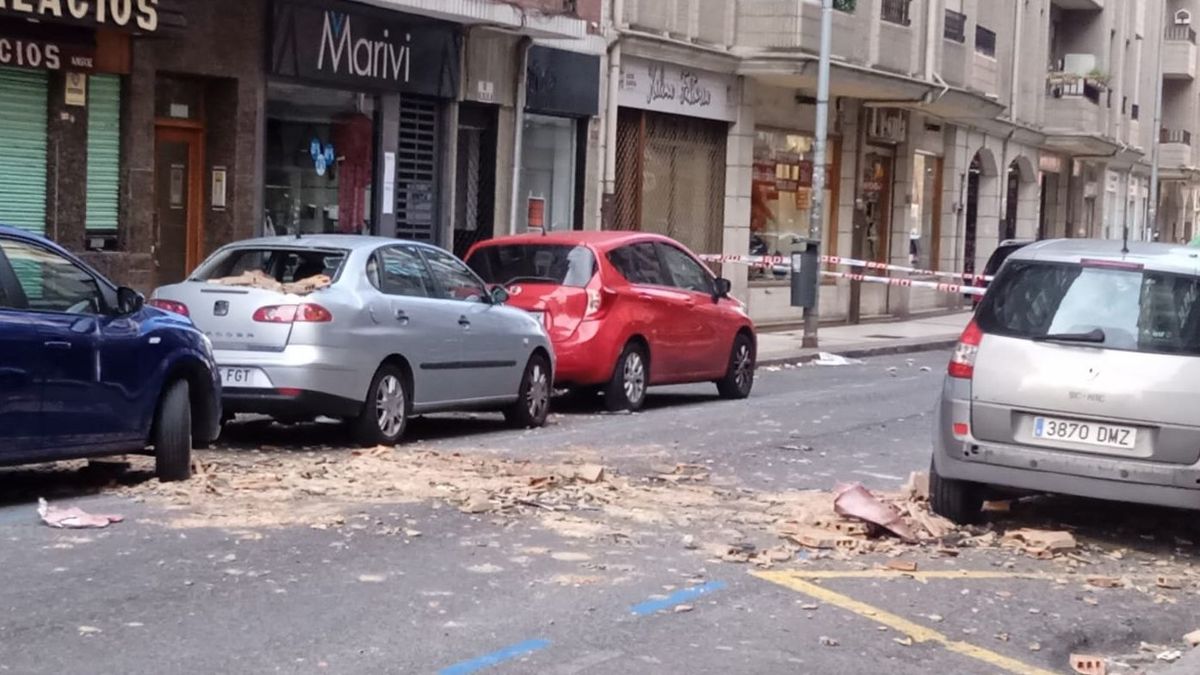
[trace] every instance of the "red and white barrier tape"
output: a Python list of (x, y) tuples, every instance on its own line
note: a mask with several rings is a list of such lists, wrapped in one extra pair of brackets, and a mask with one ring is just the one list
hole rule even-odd
[[(820, 256), (821, 263), (888, 271), (905, 272), (914, 275), (958, 279), (976, 283), (988, 283), (995, 277), (975, 274), (936, 271), (835, 256)], [(705, 254), (698, 257), (705, 262), (724, 263), (739, 263), (760, 266), (791, 265), (791, 256), (782, 255), (756, 256), (731, 254), (727, 255)]]
[(981, 287), (931, 281), (873, 276), (851, 273), (822, 271), (821, 274), (828, 277), (846, 279), (870, 283), (880, 283), (899, 287), (930, 288), (942, 292), (978, 296), (983, 296), (987, 289)]

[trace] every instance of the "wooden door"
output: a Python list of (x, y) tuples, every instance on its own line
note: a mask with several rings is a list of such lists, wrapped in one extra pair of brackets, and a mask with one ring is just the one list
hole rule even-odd
[(159, 124), (156, 129), (155, 170), (155, 211), (156, 241), (155, 256), (158, 267), (158, 284), (168, 284), (182, 281), (200, 262), (203, 256), (203, 148), (204, 132), (201, 127)]

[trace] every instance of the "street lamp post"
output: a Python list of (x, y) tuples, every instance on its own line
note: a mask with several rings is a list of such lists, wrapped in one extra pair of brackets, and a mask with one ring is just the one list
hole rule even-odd
[(806, 277), (802, 281), (809, 291), (809, 301), (804, 307), (803, 347), (815, 349), (818, 345), (819, 306), (819, 246), (823, 236), (824, 214), (827, 206), (825, 196), (827, 164), (827, 147), (833, 0), (821, 0), (821, 16), (820, 49), (816, 105), (812, 207), (805, 262), (802, 266), (793, 265), (793, 274), (802, 274)]

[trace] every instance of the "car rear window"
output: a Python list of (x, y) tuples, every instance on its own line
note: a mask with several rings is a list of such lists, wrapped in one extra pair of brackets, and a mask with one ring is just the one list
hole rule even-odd
[(253, 272), (260, 272), (284, 284), (296, 282), (319, 275), (325, 275), (336, 281), (347, 256), (347, 251), (336, 249), (257, 248), (233, 248), (219, 254), (202, 265), (189, 279), (197, 281), (209, 281), (234, 277)]
[(1097, 329), (1103, 330), (1104, 340), (1093, 344), (1110, 349), (1155, 353), (1200, 355), (1200, 280), (1195, 276), (1153, 271), (1026, 261), (1011, 261), (996, 280), (980, 307), (977, 316), (978, 325), (986, 333), (1012, 337), (1035, 339), (1055, 335), (1085, 334)]
[(506, 285), (519, 282), (541, 283), (583, 288), (587, 286), (596, 271), (596, 261), (588, 247), (554, 244), (490, 245), (476, 250), (466, 263), (487, 283)]

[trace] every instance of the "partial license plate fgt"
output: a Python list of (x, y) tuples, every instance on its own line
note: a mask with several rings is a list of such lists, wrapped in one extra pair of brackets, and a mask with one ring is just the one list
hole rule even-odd
[(1136, 449), (1138, 430), (1131, 427), (1102, 423), (1081, 421), (1047, 417), (1034, 417), (1033, 436), (1038, 440), (1069, 442), (1130, 451)]
[(269, 380), (259, 368), (235, 367), (220, 367), (220, 373), (223, 387), (252, 388), (266, 388), (271, 386)]

